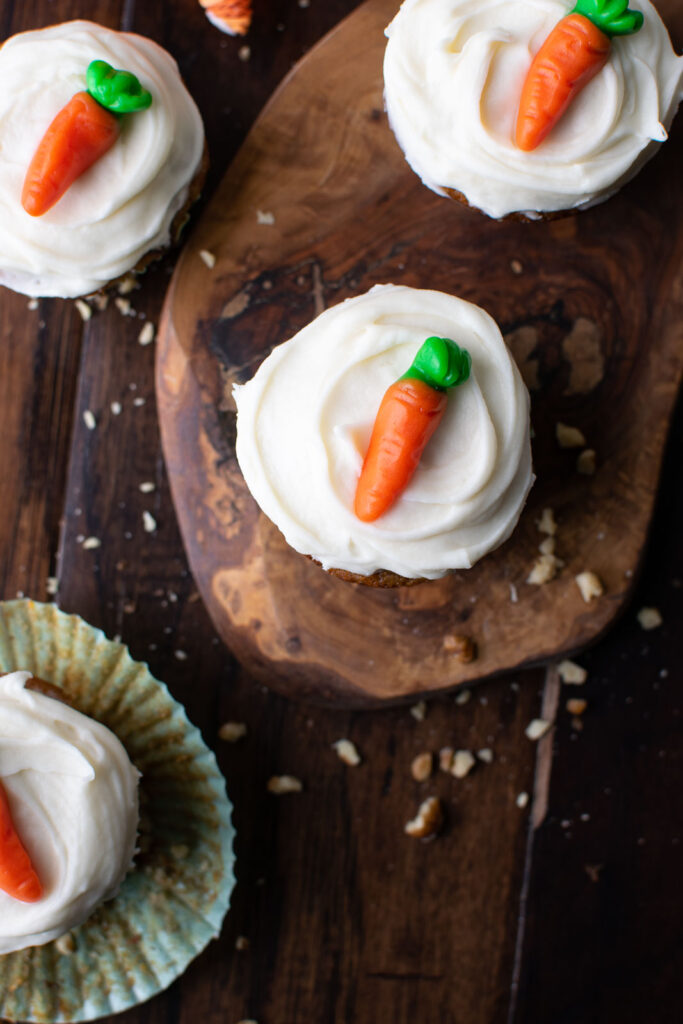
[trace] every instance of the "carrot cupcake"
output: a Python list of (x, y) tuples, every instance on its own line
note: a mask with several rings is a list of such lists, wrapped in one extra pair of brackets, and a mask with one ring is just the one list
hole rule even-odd
[(438, 577), (469, 566), (510, 537), (532, 483), (528, 394), (494, 320), (478, 306), (443, 293), (384, 284), (328, 310), (269, 355), (250, 382), (234, 388), (238, 413), (236, 453), (245, 481), (256, 501), (294, 549), (317, 560), (328, 571), (365, 584), (385, 586)]
[(149, 38), (115, 31), (87, 21), (74, 21), (10, 37), (0, 49), (0, 237), (0, 283), (31, 296), (74, 297), (94, 292), (131, 270), (140, 269), (175, 239), (191, 203), (198, 195), (206, 168), (203, 123), (170, 55)]
[(405, 0), (386, 32), (388, 39), (384, 64), (385, 98), (390, 123), (409, 164), (431, 190), (460, 199), (494, 218), (520, 214), (532, 219), (594, 205), (610, 197), (652, 157), (663, 142), (683, 94), (683, 58), (676, 56), (663, 22), (649, 0), (610, 0), (578, 0), (574, 9), (567, 0), (498, 0), (483, 5), (465, 0)]
[(50, 606), (24, 600), (0, 603), (0, 674), (0, 732), (0, 904), (0, 1019), (57, 1023), (90, 1020), (135, 1006), (167, 987), (220, 930), (234, 883), (230, 808), (215, 760), (180, 707), (143, 664), (133, 661), (125, 648), (78, 618)]

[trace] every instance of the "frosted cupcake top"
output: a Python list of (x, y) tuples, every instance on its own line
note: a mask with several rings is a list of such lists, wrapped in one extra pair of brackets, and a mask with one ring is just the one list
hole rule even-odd
[(15, 672), (0, 678), (0, 780), (9, 800), (13, 821), (43, 886), (43, 898), (31, 903), (21, 902), (0, 890), (0, 954), (46, 943), (84, 921), (101, 901), (114, 897), (134, 858), (138, 818), (137, 790), (139, 775), (116, 736), (107, 728), (61, 702), (24, 688), (30, 672)]
[[(199, 112), (183, 84), (173, 58), (152, 40), (133, 34), (121, 33), (87, 21), (75, 21), (13, 36), (0, 49), (0, 245), (0, 283), (29, 295), (72, 297), (92, 292), (134, 267), (145, 253), (169, 244), (171, 224), (188, 199), (188, 187), (200, 165), (204, 146), (204, 131)], [(133, 72), (152, 95), (152, 106), (140, 114), (124, 117), (120, 136), (115, 145), (77, 181), (50, 211), (37, 219), (26, 213), (21, 204), (23, 180), (40, 140), (55, 116), (85, 85), (86, 69), (94, 59)]]
[[(384, 285), (327, 310), (289, 341), (275, 348), (247, 385), (234, 387), (238, 412), (237, 457), (251, 494), (295, 550), (312, 556), (324, 565), (367, 576), (381, 568), (409, 578), (438, 578), (453, 569), (467, 568), (509, 536), (517, 521), (532, 481), (528, 394), (494, 320), (476, 305), (439, 292)], [(430, 334), (450, 338), (469, 351), (473, 364), (469, 379), (458, 387), (408, 486), (396, 503), (374, 523), (361, 522), (354, 513), (355, 490), (377, 411), (387, 387), (406, 371), (423, 342)]]
[(411, 167), (437, 193), (449, 187), (463, 193), (470, 204), (497, 218), (513, 212), (538, 213), (588, 206), (607, 198), (636, 173), (664, 139), (683, 94), (683, 59), (674, 53), (666, 28), (649, 0), (634, 0), (630, 8), (644, 13), (644, 26), (635, 34), (613, 39), (608, 63), (586, 87), (543, 143), (533, 152), (524, 152), (515, 146), (515, 123), (522, 86), (532, 57), (555, 26), (574, 6), (564, 0), (406, 0), (386, 31), (388, 38), (384, 64), (386, 104), (390, 123)]

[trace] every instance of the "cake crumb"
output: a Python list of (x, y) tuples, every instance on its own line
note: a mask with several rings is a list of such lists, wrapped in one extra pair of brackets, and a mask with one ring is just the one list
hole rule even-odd
[(150, 344), (154, 341), (155, 333), (155, 326), (151, 321), (147, 321), (142, 328), (138, 336), (138, 343), (144, 347)]
[(559, 675), (563, 683), (571, 685), (582, 685), (586, 682), (587, 676), (587, 670), (567, 658), (566, 659), (558, 664), (557, 669)]
[(110, 409), (112, 414), (116, 416), (120, 415), (121, 411), (122, 411), (122, 407), (121, 403), (117, 401), (110, 402)]
[(342, 738), (334, 742), (332, 745), (338, 756), (346, 765), (353, 767), (357, 766), (361, 764), (362, 759), (354, 743), (346, 738)]
[(143, 527), (146, 533), (152, 533), (156, 531), (157, 527), (157, 523), (155, 519), (149, 511), (145, 510), (142, 512)]
[(537, 527), (539, 532), (554, 536), (557, 531), (557, 524), (555, 520), (553, 508), (544, 508), (542, 511), (540, 520), (537, 521)]
[(304, 789), (300, 779), (290, 775), (283, 775), (281, 776), (272, 776), (267, 783), (267, 788), (270, 793), (277, 795), (300, 792)]
[(442, 644), (444, 651), (454, 656), (457, 661), (463, 664), (468, 664), (475, 660), (477, 656), (477, 648), (475, 643), (471, 637), (465, 635), (451, 634), (444, 637)]
[(256, 212), (257, 223), (261, 225), (273, 225), (275, 222), (275, 218), (273, 213), (269, 211), (262, 211), (258, 208)]
[(90, 409), (85, 409), (82, 415), (83, 421), (87, 429), (91, 431), (96, 429), (97, 424), (96, 418), (93, 413)]
[(478, 759), (487, 764), (491, 764), (493, 762), (494, 758), (493, 750), (490, 748), (481, 748), (477, 753)]
[(528, 805), (529, 801), (529, 795), (526, 791), (522, 791), (517, 795), (516, 800), (516, 804), (518, 808), (523, 809)]
[(435, 838), (443, 825), (444, 819), (443, 809), (440, 800), (432, 795), (420, 804), (416, 816), (405, 824), (404, 829), (405, 833), (413, 838), (430, 839)]
[(241, 952), (247, 951), (250, 947), (250, 943), (249, 939), (245, 936), (237, 936), (235, 943), (235, 947), (236, 951)]
[(440, 770), (450, 773), (453, 765), (454, 752), (453, 748), (449, 746), (444, 746), (439, 752), (439, 766)]
[(540, 586), (545, 584), (554, 579), (562, 563), (552, 554), (542, 554), (535, 562), (526, 581), (529, 584)]
[(422, 700), (411, 706), (410, 711), (411, 716), (417, 721), (422, 722), (425, 718), (427, 709), (426, 702)]
[(247, 726), (243, 723), (229, 721), (221, 725), (218, 731), (218, 738), (223, 741), (231, 743), (235, 743), (247, 735)]
[(657, 608), (653, 607), (643, 607), (637, 614), (637, 619), (642, 629), (648, 631), (660, 627), (663, 622), (661, 614)]
[(199, 256), (204, 263), (209, 269), (214, 269), (216, 262), (216, 258), (215, 254), (211, 251), (206, 249), (199, 250)]
[(596, 470), (596, 452), (592, 449), (586, 449), (578, 455), (576, 467), (579, 473), (585, 475), (594, 475)]
[(579, 716), (584, 713), (588, 705), (586, 699), (576, 698), (567, 699), (566, 705), (567, 711), (574, 716)]
[(603, 584), (595, 572), (591, 571), (585, 571), (575, 576), (575, 581), (581, 593), (583, 599), (587, 604), (594, 598), (601, 596), (604, 592)]
[(75, 300), (75, 305), (83, 321), (86, 322), (90, 320), (92, 316), (92, 308), (82, 299)]
[(471, 691), (468, 689), (463, 689), (458, 692), (455, 697), (455, 705), (462, 706), (468, 703), (471, 698)]
[(145, 494), (150, 493), (155, 491), (156, 486), (154, 482), (150, 481), (144, 481), (139, 484), (139, 491)]
[(586, 439), (583, 433), (578, 428), (559, 422), (556, 425), (556, 438), (558, 443), (561, 448), (577, 448), (586, 446)]
[(527, 738), (533, 741), (539, 740), (541, 738), (550, 730), (552, 723), (549, 721), (538, 718), (532, 720), (525, 729), (525, 734)]
[(431, 752), (422, 752), (415, 757), (411, 764), (411, 774), (414, 780), (420, 782), (425, 781), (431, 777), (433, 770), (433, 756)]
[(59, 937), (55, 942), (55, 946), (58, 952), (62, 955), (72, 955), (76, 950), (76, 943), (71, 932), (67, 932)]
[(82, 544), (83, 550), (94, 550), (100, 548), (102, 543), (100, 539), (94, 536), (89, 536), (83, 540)]
[(465, 778), (476, 764), (476, 760), (472, 753), (468, 750), (457, 750), (454, 755), (451, 770), (451, 774), (455, 777), (459, 779)]

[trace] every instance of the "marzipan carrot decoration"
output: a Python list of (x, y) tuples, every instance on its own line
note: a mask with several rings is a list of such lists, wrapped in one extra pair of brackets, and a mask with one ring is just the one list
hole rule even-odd
[(557, 24), (534, 57), (523, 87), (516, 125), (516, 145), (524, 151), (532, 151), (542, 142), (561, 118), (578, 93), (603, 68), (609, 57), (612, 37), (637, 32), (643, 25), (643, 13), (628, 9), (628, 0), (578, 0), (573, 10)]
[(54, 206), (76, 180), (113, 146), (119, 136), (121, 128), (120, 115), (149, 108), (153, 98), (132, 73), (114, 70), (107, 62), (98, 60), (91, 63), (86, 71), (87, 90), (77, 93), (52, 121), (41, 141), (28, 169), (22, 192), (22, 206), (32, 216), (41, 216)]
[(389, 387), (384, 395), (378, 411), (356, 490), (354, 509), (356, 516), (364, 522), (372, 522), (390, 508), (407, 486), (416, 470), (425, 447), (437, 428), (447, 404), (447, 390), (467, 381), (472, 362), (469, 353), (448, 339), (430, 337), (421, 346), (409, 370)]
[(23, 902), (36, 902), (43, 896), (43, 888), (29, 857), (17, 833), (13, 823), (6, 793), (0, 783), (0, 889), (13, 898)]

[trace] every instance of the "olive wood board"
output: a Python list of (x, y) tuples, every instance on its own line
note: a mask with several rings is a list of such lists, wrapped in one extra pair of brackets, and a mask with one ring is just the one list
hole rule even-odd
[[(578, 215), (540, 223), (497, 222), (426, 189), (407, 166), (387, 124), (382, 95), (383, 30), (397, 8), (396, 0), (367, 0), (296, 66), (262, 112), (190, 238), (170, 282), (157, 342), (157, 394), (164, 450), (181, 531), (198, 587), (220, 636), (253, 674), (286, 695), (353, 707), (414, 698), (578, 651), (598, 638), (625, 605), (645, 546), (668, 429), (683, 369), (683, 125), (679, 122), (655, 158), (613, 199)], [(480, 304), (497, 319), (531, 390), (535, 485), (513, 538), (470, 570), (408, 588), (376, 590), (338, 580), (289, 548), (248, 493), (235, 458), (235, 415), (231, 386), (249, 379), (272, 347), (290, 337), (325, 307), (386, 281), (443, 290)], [(526, 582), (545, 536), (537, 527), (543, 508), (552, 508), (557, 522), (556, 554), (564, 563), (555, 578), (540, 587)], [(563, 449), (555, 440), (558, 421), (580, 428), (597, 459), (593, 476), (577, 472), (578, 449)], [(604, 594), (586, 604), (574, 579), (582, 571), (594, 571), (604, 584)], [(659, 6), (677, 44), (683, 35), (683, 7), (663, 0)], [(477, 644), (477, 659), (464, 663), (454, 651), (454, 637), (468, 636)], [(214, 254), (215, 266), (208, 267), (201, 250)]]

